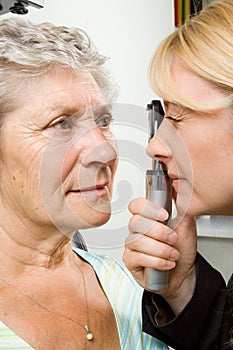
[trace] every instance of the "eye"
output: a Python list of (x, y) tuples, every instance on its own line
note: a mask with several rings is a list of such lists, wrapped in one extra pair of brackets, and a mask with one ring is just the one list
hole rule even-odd
[(177, 118), (170, 115), (165, 115), (165, 118), (170, 121), (173, 122), (179, 122), (179, 118), (178, 120)]
[(48, 126), (51, 128), (53, 128), (57, 130), (67, 130), (72, 128), (72, 123), (71, 118), (68, 118), (62, 117), (60, 118), (55, 120)]
[(107, 114), (100, 116), (95, 119), (95, 121), (98, 127), (103, 128), (108, 128), (113, 121), (112, 115), (108, 114)]

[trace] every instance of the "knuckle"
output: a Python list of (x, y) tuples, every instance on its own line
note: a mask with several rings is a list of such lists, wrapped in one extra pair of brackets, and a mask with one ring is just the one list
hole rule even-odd
[(138, 265), (145, 266), (147, 258), (146, 260), (146, 256), (145, 253), (141, 252), (138, 252), (137, 255), (137, 262), (140, 264)]
[(128, 267), (128, 252), (127, 254), (126, 250), (125, 248), (123, 255), (122, 256), (122, 260), (124, 264)]
[(133, 201), (134, 200), (131, 200), (128, 205), (128, 210), (131, 212), (133, 212), (133, 206), (134, 208)]
[(134, 250), (139, 251), (140, 251), (140, 248), (141, 250), (143, 244), (142, 242), (143, 236), (141, 235), (137, 235), (133, 241), (132, 240), (132, 245), (134, 249)]
[(139, 242), (143, 236), (139, 234), (136, 234), (132, 235), (132, 234), (128, 236), (125, 241), (125, 249), (126, 249), (133, 251), (131, 250), (136, 250), (142, 245)]
[(136, 227), (136, 221), (138, 221), (140, 217), (138, 214), (136, 214), (132, 216), (129, 220), (128, 227), (130, 231), (134, 231)]
[(147, 200), (143, 198), (136, 198), (132, 200), (131, 200), (128, 205), (128, 208), (130, 212), (134, 214), (137, 213), (141, 212), (141, 208), (143, 207), (143, 203)]
[(157, 254), (156, 254), (158, 258), (166, 259), (170, 259), (174, 256), (175, 258), (176, 252), (175, 254), (176, 250), (174, 248), (167, 244), (162, 242), (157, 241), (156, 247)]
[(168, 254), (169, 256), (170, 248), (168, 253), (168, 247), (166, 245), (162, 244), (158, 244), (158, 248), (157, 246), (158, 252), (158, 256), (161, 258), (167, 258)]

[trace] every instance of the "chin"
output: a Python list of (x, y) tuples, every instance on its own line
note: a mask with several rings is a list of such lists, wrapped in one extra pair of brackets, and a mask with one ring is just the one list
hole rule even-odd
[(81, 225), (80, 226), (78, 229), (87, 229), (101, 226), (108, 222), (111, 216), (111, 214), (104, 214), (103, 216), (103, 213), (97, 213), (92, 215), (91, 215), (82, 219), (83, 224)]
[(190, 196), (186, 196), (178, 194), (177, 193), (176, 203), (176, 207), (178, 214), (183, 216), (186, 215), (192, 215), (191, 213), (192, 209), (190, 205)]
[(69, 196), (67, 201), (65, 203), (65, 208), (63, 217), (67, 220), (67, 223), (76, 224), (76, 229), (84, 229), (93, 227), (97, 227), (103, 225), (110, 219), (111, 215), (111, 204), (108, 194), (105, 198), (101, 198), (92, 196), (86, 198), (80, 202), (72, 200), (75, 196)]
[[(66, 201), (66, 208), (56, 207), (55, 209), (50, 207), (47, 211), (48, 217), (49, 217), (50, 225), (57, 228), (63, 235), (70, 236), (75, 230), (85, 229), (89, 228), (96, 227), (103, 225), (110, 219), (111, 215), (111, 206), (110, 202), (105, 202), (105, 205), (100, 206), (96, 206), (96, 208), (90, 207), (89, 206), (77, 207), (68, 206)], [(59, 215), (56, 214), (59, 212)]]
[(108, 222), (111, 216), (111, 214), (107, 214), (109, 215), (105, 215), (105, 217), (101, 217), (98, 221), (97, 219), (95, 223), (90, 226), (94, 227), (98, 227), (103, 225)]
[(98, 227), (104, 225), (110, 219), (111, 215), (111, 203), (106, 201), (104, 204), (94, 207), (91, 208), (89, 207), (82, 211), (83, 212), (78, 214), (79, 220), (80, 218), (82, 222), (84, 227), (81, 228), (85, 229), (84, 228)]

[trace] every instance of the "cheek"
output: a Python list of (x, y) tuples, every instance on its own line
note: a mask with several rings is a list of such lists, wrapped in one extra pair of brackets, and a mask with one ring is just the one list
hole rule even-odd
[(5, 173), (6, 176), (9, 176), (8, 180), (12, 179), (13, 183), (18, 185), (22, 190), (26, 186), (30, 191), (32, 187), (38, 186), (40, 174), (40, 169), (42, 156), (43, 152), (42, 147), (35, 144), (29, 144), (20, 142), (18, 143), (5, 144), (1, 151), (2, 155), (1, 164), (1, 176)]
[[(215, 146), (215, 143), (213, 139), (198, 137), (201, 135), (193, 135), (193, 140), (186, 140), (188, 150), (192, 161), (194, 177), (194, 182), (199, 181), (199, 185), (207, 182), (213, 178), (216, 174), (217, 169), (220, 169), (220, 165), (222, 161), (222, 152), (219, 153)], [(220, 143), (215, 140), (218, 144)]]
[(72, 168), (77, 156), (77, 152), (72, 152), (72, 144), (68, 142), (52, 142), (48, 145), (44, 151), (41, 163), (40, 172), (40, 185), (43, 192), (53, 193), (60, 187), (63, 181), (67, 176)]
[(2, 202), (14, 208), (15, 213), (18, 211), (22, 211), (27, 214), (33, 215), (33, 210), (41, 206), (42, 201), (40, 187), (40, 175), (41, 153), (36, 148), (11, 147), (14, 145), (7, 147), (8, 152), (4, 152), (4, 158), (0, 162), (1, 166), (0, 178), (1, 186), (0, 184), (1, 198)]
[(61, 173), (61, 182), (63, 182), (67, 177), (73, 168), (74, 168), (80, 153), (80, 152), (77, 148), (72, 145), (66, 151), (60, 154), (58, 161), (58, 167), (57, 165), (58, 171), (62, 172)]

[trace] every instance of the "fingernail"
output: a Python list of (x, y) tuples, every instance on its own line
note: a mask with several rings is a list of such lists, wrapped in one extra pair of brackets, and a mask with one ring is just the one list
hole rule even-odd
[(168, 235), (168, 243), (170, 244), (174, 244), (176, 242), (177, 238), (177, 235), (174, 231), (172, 232)]
[(160, 221), (164, 221), (168, 219), (168, 214), (166, 210), (162, 209), (159, 215), (159, 219)]
[(177, 250), (173, 249), (172, 250), (170, 254), (170, 260), (175, 261), (179, 258), (179, 254)]
[(175, 267), (176, 265), (176, 263), (172, 261), (169, 260), (168, 259), (166, 263), (168, 267)]

